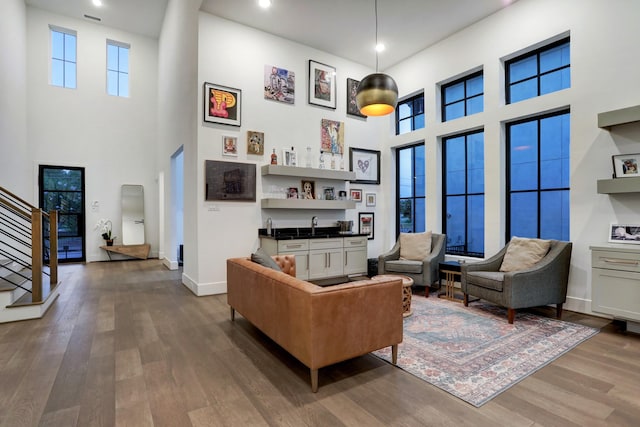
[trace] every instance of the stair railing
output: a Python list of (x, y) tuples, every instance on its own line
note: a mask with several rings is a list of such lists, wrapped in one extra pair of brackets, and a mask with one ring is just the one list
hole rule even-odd
[[(14, 269), (7, 266), (3, 267), (17, 276), (32, 282), (31, 290), (5, 278), (1, 278), (16, 287), (24, 289), (32, 293), (32, 303), (43, 302), (43, 274), (49, 276), (49, 282), (52, 287), (58, 283), (58, 216), (57, 211), (53, 210), (47, 213), (36, 207), (2, 187), (0, 187), (0, 255), (8, 259), (20, 267), (20, 269)], [(44, 257), (46, 247), (48, 254), (48, 271), (44, 268), (47, 264)], [(24, 274), (23, 269), (30, 270), (30, 274)]]

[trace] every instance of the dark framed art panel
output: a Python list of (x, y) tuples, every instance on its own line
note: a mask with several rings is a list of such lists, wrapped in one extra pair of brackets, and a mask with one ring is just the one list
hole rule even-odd
[(203, 109), (205, 122), (237, 126), (241, 126), (241, 107), (242, 99), (241, 90), (206, 82), (205, 81), (203, 91)]
[(368, 184), (380, 184), (380, 152), (381, 151), (355, 148), (350, 148), (350, 171), (355, 172), (357, 178), (351, 182), (354, 182)]
[(221, 161), (205, 160), (205, 201), (256, 201), (256, 164)]
[(366, 120), (367, 116), (361, 114), (357, 106), (356, 97), (359, 81), (351, 78), (347, 78), (346, 85), (346, 97), (347, 101), (346, 110), (347, 114), (350, 115), (365, 119)]
[(375, 227), (374, 220), (374, 212), (360, 212), (358, 215), (358, 226), (359, 234), (366, 234), (369, 241), (374, 239), (374, 231)]

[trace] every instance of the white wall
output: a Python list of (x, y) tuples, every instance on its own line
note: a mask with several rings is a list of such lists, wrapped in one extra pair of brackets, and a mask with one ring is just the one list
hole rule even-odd
[(27, 84), (26, 69), (26, 48), (27, 44), (26, 21), (26, 12), (23, 0), (5, 0), (2, 5), (2, 13), (0, 13), (0, 50), (3, 54), (4, 59), (0, 68), (0, 86), (2, 94), (0, 96), (0, 185), (17, 195), (35, 205), (31, 191), (33, 178), (29, 169), (24, 167), (28, 162), (26, 91)]
[[(157, 40), (54, 14), (39, 9), (27, 7), (28, 44), (27, 49), (27, 91), (28, 135), (32, 165), (25, 165), (33, 180), (32, 196), (37, 200), (37, 173), (39, 164), (85, 167), (86, 186), (86, 245), (88, 262), (108, 258), (98, 247), (104, 243), (94, 227), (99, 218), (112, 219), (115, 236), (121, 236), (120, 189), (122, 184), (140, 184), (144, 186), (145, 206), (146, 241), (151, 244), (153, 257), (158, 252), (158, 215), (157, 168), (154, 154), (157, 148)], [(50, 38), (49, 24), (77, 31), (77, 89), (65, 89), (49, 85)], [(106, 95), (106, 39), (130, 43), (130, 98), (123, 98)], [(92, 212), (89, 205), (95, 200), (99, 201), (100, 212)]]
[[(334, 225), (337, 219), (356, 219), (357, 211), (378, 210), (359, 205), (355, 211), (298, 211), (260, 210), (260, 201), (263, 191), (259, 167), (268, 163), (273, 147), (281, 157), (281, 149), (293, 146), (298, 153), (299, 163), (303, 165), (307, 145), (312, 147), (316, 166), (320, 149), (320, 126), (322, 118), (345, 122), (345, 168), (348, 169), (348, 147), (378, 149), (390, 118), (370, 118), (366, 121), (346, 115), (346, 78), (360, 79), (372, 71), (365, 67), (317, 50), (233, 23), (206, 13), (201, 13), (199, 31), (198, 99), (202, 100), (202, 84), (208, 82), (242, 90), (241, 128), (202, 122), (202, 102), (198, 107), (198, 140), (197, 185), (198, 249), (200, 264), (196, 281), (202, 292), (226, 292), (226, 271), (225, 260), (230, 257), (247, 256), (258, 247), (257, 229), (265, 226), (266, 217), (272, 217), (276, 227), (297, 226), (310, 226), (311, 216), (318, 215), (320, 226)], [(257, 202), (204, 202), (204, 160), (228, 160), (257, 164)], [(335, 110), (309, 105), (307, 99), (308, 59), (337, 67), (337, 106)], [(272, 65), (295, 72), (295, 105), (290, 105), (264, 99), (264, 65)], [(265, 132), (265, 156), (258, 156), (245, 154), (248, 130)], [(222, 135), (237, 136), (239, 143), (239, 154), (237, 158), (222, 157)], [(382, 240), (377, 238), (369, 243), (369, 253), (376, 254), (382, 251)], [(381, 187), (358, 185), (362, 190), (379, 192)], [(300, 186), (299, 180), (292, 180), (290, 184)]]
[[(615, 221), (635, 223), (639, 222), (640, 200), (637, 195), (608, 196), (596, 194), (596, 180), (612, 177), (611, 154), (640, 152), (640, 125), (627, 125), (610, 132), (597, 128), (597, 113), (638, 104), (640, 100), (640, 86), (637, 81), (640, 58), (636, 55), (640, 29), (636, 22), (640, 12), (640, 3), (629, 0), (520, 0), (507, 8), (424, 51), (388, 71), (398, 80), (401, 95), (421, 89), (425, 91), (426, 126), (424, 130), (390, 138), (384, 144), (390, 147), (421, 139), (426, 140), (428, 204), (427, 215), (428, 229), (441, 230), (441, 137), (479, 127), (485, 127), (485, 253), (489, 257), (505, 244), (505, 157), (503, 123), (530, 115), (569, 106), (571, 110), (571, 240), (574, 244), (567, 307), (572, 310), (590, 312), (591, 288), (591, 267), (589, 246), (606, 242), (608, 224)], [(567, 32), (571, 35), (571, 88), (511, 105), (504, 105), (504, 72), (500, 59)], [(436, 88), (437, 83), (480, 66), (484, 68), (485, 96), (484, 112), (445, 123), (439, 123), (439, 101)]]

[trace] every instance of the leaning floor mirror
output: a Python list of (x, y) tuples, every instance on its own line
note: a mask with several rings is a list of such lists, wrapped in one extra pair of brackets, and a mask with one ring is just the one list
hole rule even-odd
[(136, 245), (145, 243), (144, 208), (144, 193), (142, 185), (122, 185), (121, 192), (122, 228), (122, 241), (123, 245)]

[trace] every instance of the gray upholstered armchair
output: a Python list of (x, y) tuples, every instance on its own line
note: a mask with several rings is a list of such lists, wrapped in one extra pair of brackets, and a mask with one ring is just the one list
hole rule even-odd
[(562, 306), (566, 299), (567, 288), (572, 246), (571, 242), (551, 240), (548, 252), (533, 266), (520, 270), (505, 272), (499, 271), (510, 242), (501, 251), (489, 259), (475, 263), (461, 263), (461, 289), (464, 295), (464, 305), (468, 307), (469, 295), (477, 297), (502, 306), (508, 308), (508, 323), (513, 324), (516, 309), (534, 307), (552, 304), (556, 304), (556, 315), (560, 320), (562, 312)]
[(391, 250), (378, 256), (378, 274), (401, 274), (411, 277), (414, 281), (414, 285), (419, 286), (427, 286), (426, 295), (428, 298), (429, 287), (439, 279), (439, 263), (444, 261), (445, 253), (445, 244), (446, 236), (442, 234), (431, 233), (431, 252), (427, 254), (420, 260), (412, 260), (400, 259), (400, 238), (395, 244)]

